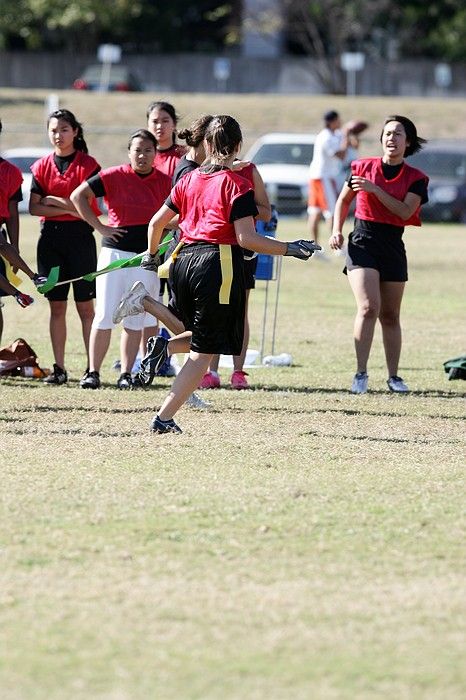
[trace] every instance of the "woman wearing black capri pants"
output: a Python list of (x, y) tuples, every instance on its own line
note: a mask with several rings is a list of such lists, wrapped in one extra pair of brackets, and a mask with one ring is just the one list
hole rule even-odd
[(420, 226), (420, 206), (427, 201), (428, 178), (425, 174), (405, 163), (404, 158), (417, 152), (426, 141), (419, 137), (412, 121), (403, 116), (393, 115), (385, 120), (381, 136), (383, 158), (368, 158), (352, 162), (350, 177), (343, 187), (336, 205), (332, 235), (329, 242), (332, 249), (339, 250), (343, 244), (342, 229), (352, 200), (356, 197), (354, 231), (349, 235), (346, 271), (357, 305), (357, 312), (354, 325), (354, 337), (357, 366), (351, 389), (352, 393), (359, 394), (366, 393), (368, 386), (367, 366), (376, 320), (380, 320), (388, 374), (388, 386), (391, 392), (408, 393), (408, 387), (398, 373), (402, 339), (400, 321), (400, 310), (405, 284), (408, 278), (406, 253), (402, 237), (405, 225)]
[(155, 270), (157, 263), (156, 250), (164, 228), (178, 212), (182, 246), (177, 255), (171, 270), (171, 282), (174, 288), (175, 312), (182, 321), (187, 331), (168, 340), (158, 336), (144, 367), (152, 376), (169, 354), (189, 351), (189, 357), (174, 381), (172, 388), (152, 422), (152, 430), (157, 433), (182, 432), (173, 419), (174, 415), (198, 385), (208, 366), (213, 354), (240, 354), (242, 345), (244, 328), (245, 290), (242, 247), (268, 254), (289, 255), (308, 260), (315, 248), (311, 241), (299, 241), (288, 243), (266, 238), (256, 233), (253, 218), (257, 213), (253, 191), (249, 183), (237, 172), (230, 169), (241, 147), (242, 137), (239, 125), (231, 116), (215, 116), (207, 130), (205, 140), (207, 163), (181, 178), (164, 204), (151, 220), (148, 231), (149, 249), (140, 266)]

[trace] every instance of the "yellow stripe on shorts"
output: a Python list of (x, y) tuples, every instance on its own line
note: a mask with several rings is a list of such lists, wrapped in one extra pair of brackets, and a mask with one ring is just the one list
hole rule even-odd
[(7, 259), (0, 255), (4, 263), (5, 267), (5, 276), (8, 280), (13, 286), (18, 287), (22, 282), (21, 278), (16, 275), (13, 271), (12, 267), (10, 263)]
[(222, 278), (222, 282), (219, 293), (219, 304), (229, 304), (231, 287), (233, 278), (232, 250), (230, 245), (219, 245), (220, 255), (220, 261)]
[(158, 267), (157, 272), (159, 279), (169, 279), (169, 273), (170, 267), (177, 257), (179, 251), (184, 244), (181, 240), (177, 245), (169, 257), (162, 265)]

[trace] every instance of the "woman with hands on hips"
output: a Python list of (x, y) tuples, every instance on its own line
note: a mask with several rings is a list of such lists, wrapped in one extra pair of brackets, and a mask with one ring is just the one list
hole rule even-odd
[[(147, 129), (139, 129), (130, 136), (128, 147), (129, 163), (105, 169), (81, 184), (71, 195), (71, 199), (80, 215), (103, 236), (102, 247), (99, 255), (98, 268), (102, 269), (117, 260), (129, 259), (145, 251), (147, 244), (147, 228), (154, 211), (158, 210), (170, 192), (172, 178), (153, 167), (157, 141)], [(87, 389), (98, 389), (101, 385), (100, 370), (110, 343), (112, 330), (115, 326), (112, 317), (115, 309), (123, 294), (129, 290), (134, 282), (141, 279), (152, 297), (158, 298), (159, 279), (153, 272), (127, 267), (96, 278), (96, 309), (91, 331), (89, 372), (80, 382), (81, 387)], [(121, 373), (116, 385), (120, 389), (130, 389), (135, 387), (131, 374), (143, 327), (154, 322), (143, 312), (133, 317), (124, 319), (120, 345)], [(93, 200), (103, 196), (108, 208), (108, 226), (98, 219), (92, 208)]]
[(383, 152), (382, 158), (367, 158), (354, 161), (351, 167), (351, 174), (343, 187), (336, 204), (332, 236), (328, 242), (335, 252), (342, 248), (344, 239), (342, 231), (352, 200), (356, 197), (354, 229), (349, 236), (345, 271), (357, 303), (357, 310), (354, 326), (354, 337), (357, 366), (351, 389), (352, 393), (359, 394), (366, 393), (368, 388), (367, 367), (376, 321), (380, 320), (388, 375), (387, 383), (391, 392), (406, 393), (410, 390), (398, 373), (402, 341), (400, 310), (405, 284), (408, 278), (406, 253), (402, 237), (405, 225), (421, 226), (420, 208), (427, 200), (428, 177), (422, 172), (408, 165), (404, 159), (420, 150), (426, 141), (419, 137), (414, 123), (405, 116), (391, 115), (385, 121), (380, 138)]

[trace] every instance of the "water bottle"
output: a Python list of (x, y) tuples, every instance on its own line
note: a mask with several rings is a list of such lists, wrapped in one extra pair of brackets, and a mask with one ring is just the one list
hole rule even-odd
[(49, 375), (52, 371), (49, 369), (43, 369), (38, 366), (24, 366), (20, 368), (20, 376), (31, 378), (42, 378)]

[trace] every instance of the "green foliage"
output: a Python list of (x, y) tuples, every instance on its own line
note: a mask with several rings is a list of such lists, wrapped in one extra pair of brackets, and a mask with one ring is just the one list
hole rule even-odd
[[(183, 51), (198, 48), (217, 48), (222, 45), (226, 35), (232, 36), (233, 5), (229, 3), (218, 4), (215, 0), (202, 0), (194, 4), (185, 0), (173, 0), (169, 3), (160, 3), (148, 0), (1, 0), (2, 10), (0, 14), (0, 46), (7, 48), (16, 45), (31, 49), (69, 48), (73, 50), (94, 50), (98, 44), (106, 41), (120, 44), (135, 50)], [(21, 16), (21, 27), (16, 21)]]

